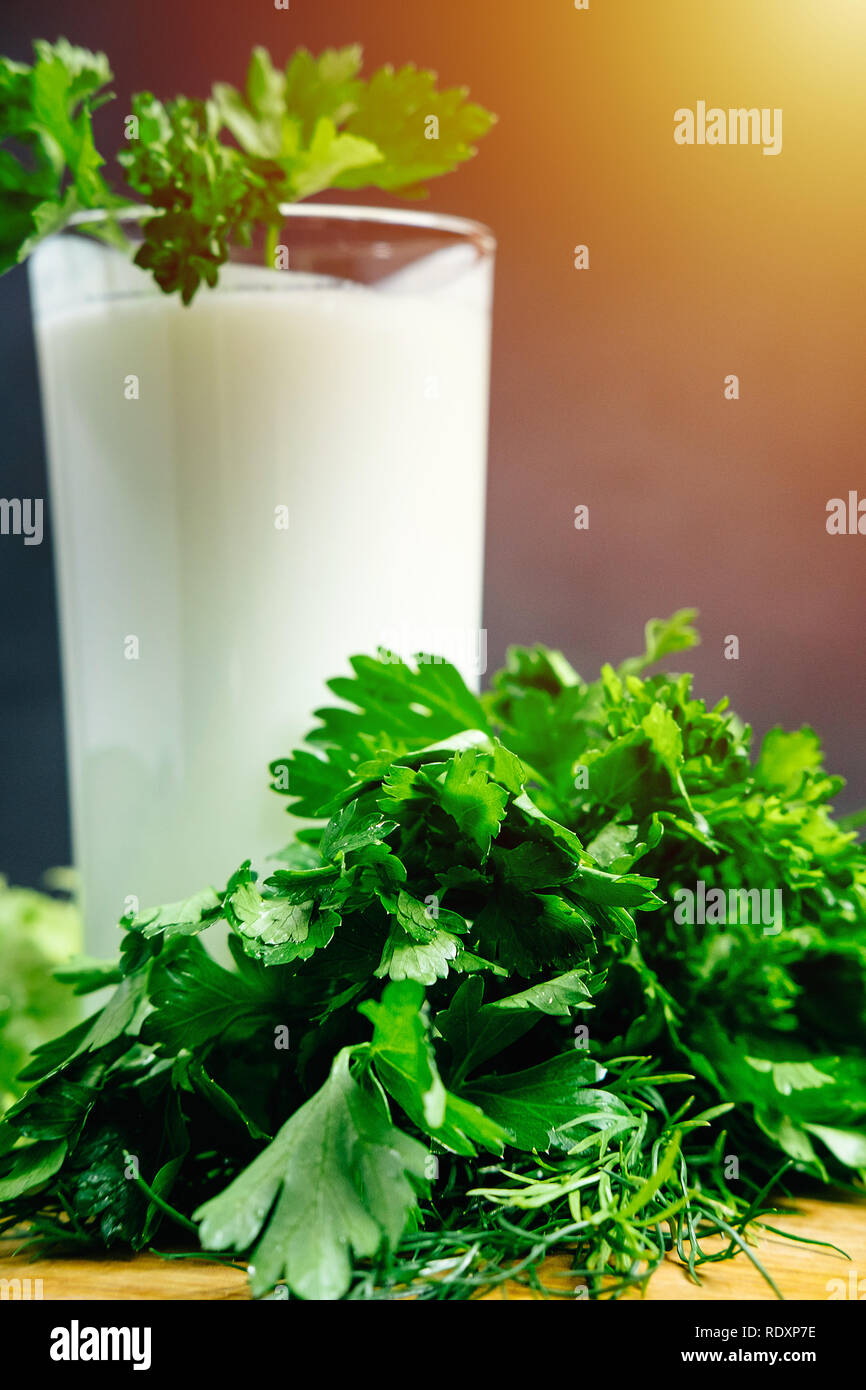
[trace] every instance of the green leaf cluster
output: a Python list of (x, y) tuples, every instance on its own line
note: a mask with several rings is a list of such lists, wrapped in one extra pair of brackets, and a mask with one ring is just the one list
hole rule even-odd
[(105, 54), (94, 54), (60, 39), (54, 45), (40, 39), (34, 42), (34, 61), (31, 66), (0, 57), (0, 274), (25, 259), (40, 239), (62, 228), (74, 213), (88, 209), (113, 207), (116, 203), (100, 172), (104, 163), (93, 142), (92, 115), (112, 94), (105, 90), (113, 78)]
[[(550, 1247), (568, 1244), (576, 1277), (596, 1292), (644, 1281), (672, 1246), (696, 1277), (712, 1232), (753, 1258), (747, 1232), (783, 1173), (858, 1185), (866, 1173), (866, 858), (855, 834), (831, 812), (841, 781), (826, 774), (815, 734), (772, 730), (754, 755), (750, 732), (722, 702), (711, 708), (693, 694), (691, 678), (648, 670), (697, 640), (689, 611), (648, 626), (645, 652), (585, 682), (559, 652), (516, 648), (481, 698), (442, 660), (355, 657), (302, 748), (272, 764), (276, 787), (307, 823), (263, 877), (246, 860), (224, 887), (126, 919), (119, 966), (72, 972), (79, 989), (98, 988), (115, 968), (116, 993), (100, 1012), (42, 1048), (24, 1074), (31, 1088), (0, 1126), (0, 1223), (28, 1222), (34, 1238), (142, 1247), (165, 1222), (197, 1227), (205, 1249), (249, 1255), (256, 1293), (284, 1285), (299, 1298), (379, 1297), (407, 1289), (424, 1298), (464, 1298), (513, 1274), (532, 1279)], [(737, 903), (741, 889), (781, 894), (783, 913), (682, 911), (699, 889)], [(228, 935), (228, 964), (205, 949), (214, 929)]]
[[(366, 80), (361, 76), (362, 49), (355, 45), (314, 56), (302, 48), (280, 69), (262, 47), (253, 50), (243, 90), (218, 82), (204, 101), (181, 96), (164, 102), (149, 91), (134, 95), (125, 122), (126, 143), (117, 156), (134, 199), (142, 202), (141, 237), (133, 259), (168, 293), (176, 292), (188, 304), (202, 284), (214, 287), (232, 246), (249, 247), (261, 232), (266, 263), (272, 265), (285, 205), (330, 189), (375, 188), (413, 198), (426, 196), (428, 181), (456, 168), (475, 153), (474, 142), (489, 130), (494, 117), (467, 99), (466, 88), (437, 89), (435, 74), (408, 65), (398, 70), (386, 65)], [(111, 74), (106, 56), (73, 47), (61, 38), (55, 45), (36, 40), (33, 66), (0, 60), (0, 273), (26, 258), (40, 238), (64, 227), (72, 215), (89, 209), (110, 213), (125, 202), (108, 188), (100, 171), (104, 162), (94, 143), (92, 115), (108, 97)], [(83, 224), (83, 229), (124, 245), (123, 235), (110, 218)]]

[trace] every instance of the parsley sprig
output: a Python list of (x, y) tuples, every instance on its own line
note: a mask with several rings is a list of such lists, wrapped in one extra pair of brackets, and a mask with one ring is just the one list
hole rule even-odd
[[(826, 774), (814, 732), (771, 730), (754, 756), (749, 731), (722, 702), (711, 709), (692, 693), (691, 678), (647, 671), (697, 641), (690, 612), (648, 626), (646, 652), (585, 682), (559, 652), (517, 648), (480, 699), (447, 663), (355, 657), (303, 748), (273, 764), (275, 786), (312, 825), (300, 830), (263, 879), (246, 860), (225, 886), (124, 919), (120, 961), (63, 970), (80, 991), (116, 986), (102, 1010), (39, 1050), (24, 1075), (31, 1087), (0, 1124), (0, 1229), (27, 1222), (31, 1241), (140, 1248), (174, 1223), (186, 1240), (193, 1222), (206, 1249), (248, 1256), (257, 1295), (283, 1283), (297, 1298), (464, 1297), (514, 1276), (538, 1284), (544, 1255), (567, 1248), (576, 1291), (617, 1292), (646, 1280), (672, 1247), (696, 1279), (702, 1263), (741, 1252), (759, 1264), (748, 1227), (763, 1220), (794, 1177), (861, 1185), (866, 1171), (866, 853), (830, 807), (841, 781)], [(675, 902), (698, 883), (727, 890), (769, 885), (784, 895), (782, 930), (758, 920), (676, 916)], [(228, 934), (230, 964), (217, 964), (204, 945), (215, 926)]]
[(367, 79), (361, 77), (362, 49), (355, 45), (314, 56), (300, 49), (283, 69), (276, 68), (265, 48), (253, 50), (243, 92), (219, 82), (205, 100), (161, 100), (149, 92), (134, 95), (125, 125), (128, 138), (117, 156), (133, 198), (121, 196), (106, 184), (93, 136), (92, 115), (109, 99), (112, 76), (106, 56), (74, 47), (62, 38), (55, 44), (36, 40), (33, 66), (0, 59), (0, 273), (25, 259), (43, 237), (64, 227), (75, 213), (108, 213), (81, 228), (123, 244), (123, 237), (111, 216), (131, 201), (156, 210), (156, 216), (143, 215), (135, 262), (153, 274), (161, 288), (189, 303), (203, 283), (213, 287), (233, 245), (249, 246), (258, 230), (265, 231), (265, 263), (272, 265), (284, 205), (330, 189), (374, 188), (415, 198), (426, 195), (428, 181), (452, 170), (474, 154), (474, 142), (487, 132), (495, 118), (468, 99), (465, 88), (437, 89), (435, 75), (412, 66), (382, 68)]

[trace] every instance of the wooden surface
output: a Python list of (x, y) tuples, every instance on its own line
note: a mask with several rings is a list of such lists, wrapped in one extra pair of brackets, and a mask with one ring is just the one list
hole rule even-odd
[[(41, 1295), (45, 1300), (236, 1300), (248, 1298), (245, 1271), (196, 1258), (168, 1261), (147, 1252), (130, 1258), (103, 1257), (33, 1260), (25, 1254), (13, 1255), (14, 1240), (0, 1241), (0, 1279), (42, 1280)], [(834, 1292), (837, 1297), (866, 1297), (866, 1201), (821, 1201), (802, 1199), (791, 1212), (773, 1219), (772, 1224), (793, 1234), (839, 1246), (851, 1256), (850, 1261), (829, 1249), (796, 1243), (768, 1233), (759, 1233), (755, 1253), (788, 1299), (827, 1300)], [(764, 1300), (776, 1297), (745, 1254), (701, 1270), (701, 1286), (692, 1283), (683, 1267), (671, 1256), (651, 1280), (645, 1297), (651, 1300)], [(545, 1282), (553, 1287), (570, 1288), (574, 1281), (567, 1278), (568, 1256), (551, 1257), (545, 1268)], [(536, 1298), (541, 1296), (512, 1283), (485, 1296), (491, 1300)], [(718, 1248), (725, 1242), (707, 1242), (706, 1249)], [(626, 1297), (641, 1297), (636, 1290)]]

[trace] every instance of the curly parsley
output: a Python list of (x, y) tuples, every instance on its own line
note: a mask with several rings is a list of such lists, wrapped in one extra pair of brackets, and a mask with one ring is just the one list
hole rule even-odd
[[(265, 48), (254, 49), (243, 92), (218, 82), (206, 100), (160, 100), (149, 92), (134, 95), (126, 124), (128, 140), (117, 156), (133, 196), (157, 212), (142, 219), (143, 240), (133, 259), (153, 274), (161, 289), (190, 302), (202, 284), (214, 286), (233, 244), (249, 246), (257, 230), (265, 230), (266, 262), (272, 265), (282, 206), (330, 189), (378, 188), (410, 197), (425, 196), (427, 181), (451, 171), (474, 154), (474, 142), (487, 132), (495, 119), (459, 88), (438, 90), (434, 74), (410, 66), (380, 69), (368, 81), (361, 77), (362, 50), (356, 45), (314, 56), (300, 49), (282, 70), (274, 66)], [(86, 52), (61, 39), (54, 45), (36, 40), (32, 67), (0, 58), (0, 274), (26, 258), (41, 238), (62, 229), (74, 214), (89, 210), (111, 214), (131, 201), (111, 190), (100, 173), (104, 161), (94, 145), (92, 115), (113, 94), (106, 90), (112, 78), (106, 55)], [(123, 237), (109, 215), (84, 229), (123, 245)]]

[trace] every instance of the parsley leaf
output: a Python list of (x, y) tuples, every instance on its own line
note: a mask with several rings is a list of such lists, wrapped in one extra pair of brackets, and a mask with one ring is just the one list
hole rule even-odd
[(397, 70), (387, 66), (375, 74), (356, 97), (356, 107), (346, 123), (347, 132), (373, 144), (380, 153), (380, 161), (367, 169), (343, 172), (336, 181), (338, 186), (348, 188), (370, 186), (424, 197), (428, 181), (454, 169), (474, 154), (473, 142), (483, 137), (491, 127), (494, 118), (479, 105), (468, 102), (465, 87), (437, 91), (435, 74), (407, 65)]
[(420, 1128), (445, 1147), (459, 1154), (474, 1155), (478, 1144), (486, 1151), (501, 1152), (505, 1132), (479, 1108), (446, 1090), (437, 1069), (424, 1002), (424, 989), (413, 981), (387, 985), (380, 1002), (369, 1001), (360, 1008), (374, 1024), (371, 1054), (376, 1072), (383, 1086)]
[(27, 65), (0, 58), (0, 274), (25, 259), (42, 238), (61, 228), (75, 212), (92, 208), (110, 209), (120, 202), (108, 190), (100, 171), (105, 161), (95, 149), (91, 119), (94, 110), (112, 95), (104, 90), (113, 79), (106, 56), (72, 46), (63, 38), (52, 44), (38, 39), (34, 44), (35, 63)]
[(271, 1144), (225, 1191), (195, 1212), (206, 1248), (245, 1250), (266, 1226), (253, 1254), (251, 1275), (254, 1294), (264, 1292), (284, 1279), (301, 1298), (338, 1299), (350, 1285), (352, 1256), (373, 1256), (385, 1239), (395, 1245), (417, 1198), (413, 1182), (424, 1178), (426, 1153), (424, 1147), (391, 1125), (381, 1104), (354, 1081), (350, 1072), (351, 1049), (338, 1053), (326, 1084), (288, 1120)]

